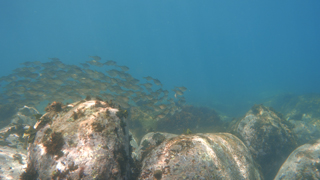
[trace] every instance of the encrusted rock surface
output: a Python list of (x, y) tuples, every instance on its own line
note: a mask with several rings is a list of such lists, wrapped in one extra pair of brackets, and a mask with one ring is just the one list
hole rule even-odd
[(286, 124), (290, 124), (288, 122), (282, 119), (280, 114), (276, 113), (273, 109), (266, 107), (262, 105), (254, 105), (252, 108), (240, 121), (236, 122), (232, 128), (231, 132), (236, 135), (246, 144), (255, 160), (260, 164), (263, 173), (266, 180), (273, 179), (282, 164), (288, 156), (297, 146), (295, 139), (295, 135), (291, 132), (290, 127)]
[[(23, 138), (24, 131), (30, 127), (29, 125), (18, 124), (14, 123), (0, 130), (0, 179), (13, 180), (19, 179), (20, 174), (23, 172), (27, 165), (26, 161), (27, 153), (26, 147), (28, 142)], [(18, 115), (13, 115), (14, 118), (18, 117)], [(27, 116), (26, 117), (27, 120)]]
[(283, 165), (282, 165), (275, 178), (275, 180), (298, 180), (302, 179), (311, 180), (315, 180), (320, 179), (320, 139), (313, 144), (306, 144), (299, 147), (295, 150), (292, 152)]
[(130, 163), (129, 133), (123, 119), (127, 111), (112, 108), (107, 103), (97, 100), (91, 100), (87, 101), (81, 101), (64, 107), (61, 103), (54, 102), (46, 108), (48, 112), (41, 117), (39, 122), (35, 126), (37, 132), (33, 143), (28, 146), (28, 167), (26, 171), (22, 176), (22, 179), (37, 178), (44, 180), (51, 179), (130, 179), (131, 170)]
[(26, 150), (23, 150), (11, 147), (5, 146), (0, 146), (0, 179), (7, 180), (15, 180), (19, 179), (20, 174), (23, 172), (27, 165), (26, 163), (27, 153), (26, 155)]
[(169, 133), (161, 132), (151, 132), (147, 134), (141, 139), (139, 147), (133, 152), (133, 158), (137, 160), (137, 161), (141, 161), (143, 158), (144, 157), (157, 146), (161, 144), (165, 139), (167, 139), (178, 136), (179, 135)]
[(235, 179), (233, 180), (248, 179), (257, 180), (262, 179), (257, 168), (254, 163), (249, 151), (245, 145), (234, 135), (227, 133), (217, 133), (215, 134), (205, 134), (183, 135), (164, 140), (161, 144), (153, 149), (142, 161), (142, 169), (139, 179), (147, 179), (151, 180), (156, 179), (168, 180), (175, 179), (175, 180), (182, 179)]

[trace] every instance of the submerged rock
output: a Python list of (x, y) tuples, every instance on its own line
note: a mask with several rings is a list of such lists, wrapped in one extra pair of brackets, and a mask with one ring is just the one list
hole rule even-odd
[[(61, 103), (54, 102), (46, 108), (47, 113), (43, 115), (35, 126), (37, 132), (33, 143), (28, 146), (28, 167), (26, 171), (22, 176), (22, 179), (32, 178), (47, 179), (130, 179), (130, 160), (129, 135), (123, 117), (126, 117), (126, 111), (116, 109), (109, 107), (107, 103), (97, 100), (91, 100), (87, 101), (81, 101), (64, 107)], [(122, 119), (117, 118), (121, 115)]]
[(284, 94), (273, 97), (267, 104), (273, 107), (283, 114), (285, 119), (289, 122), (293, 124), (294, 128), (293, 127), (293, 132), (297, 135), (298, 139), (297, 140), (300, 145), (304, 144), (311, 140), (316, 140), (320, 138), (320, 94), (309, 94), (301, 95), (287, 94)]
[(180, 134), (185, 133), (188, 129), (194, 132), (199, 132), (203, 133), (210, 132), (225, 132), (225, 122), (222, 121), (218, 113), (213, 109), (205, 107), (198, 107), (190, 105), (185, 105), (187, 106), (182, 106), (180, 111), (176, 113), (166, 117), (158, 121), (156, 131), (163, 131), (171, 133), (175, 133)]
[(26, 141), (23, 137), (25, 130), (29, 128), (31, 126), (20, 124), (11, 124), (11, 125), (4, 128), (0, 130), (0, 146), (6, 146), (10, 147), (15, 148), (21, 151), (25, 151), (26, 153)]
[(299, 145), (302, 145), (306, 143), (306, 142), (313, 141), (320, 138), (320, 134), (319, 125), (317, 125), (313, 123), (303, 121), (295, 120), (289, 120), (289, 121), (294, 127), (292, 131), (297, 135), (297, 141)]
[(283, 165), (282, 165), (275, 178), (275, 180), (298, 180), (302, 179), (313, 180), (320, 179), (320, 139), (313, 144), (306, 144), (299, 147), (295, 150), (292, 152)]
[(270, 100), (267, 104), (273, 107), (284, 115), (284, 119), (289, 120), (294, 120), (311, 121), (315, 122), (320, 120), (320, 94), (307, 94), (301, 95), (287, 94), (283, 94), (281, 95), (275, 96), (274, 98)]
[(254, 163), (249, 151), (245, 145), (234, 135), (227, 133), (218, 133), (214, 134), (206, 134), (182, 135), (165, 140), (151, 151), (142, 161), (142, 170), (139, 179), (159, 180), (160, 179), (230, 179), (238, 180), (241, 179), (250, 179), (255, 180), (262, 179), (257, 168)]
[(255, 159), (260, 165), (265, 179), (273, 179), (281, 165), (292, 151), (298, 146), (295, 140), (295, 135), (293, 134), (288, 126), (286, 121), (282, 119), (280, 115), (270, 108), (266, 107), (262, 105), (254, 105), (250, 111), (239, 121), (233, 126), (231, 132), (232, 132), (240, 137), (249, 149)]
[[(23, 113), (23, 110), (29, 110), (26, 108), (21, 108), (16, 114), (12, 116), (13, 120), (11, 120), (11, 124), (5, 127), (0, 130), (0, 179), (12, 180), (19, 179), (20, 174), (24, 171), (27, 166), (27, 151), (26, 149), (27, 143), (26, 139), (23, 138), (25, 130), (31, 126), (24, 124), (20, 124), (20, 121), (14, 121), (22, 116), (24, 120), (31, 119), (28, 115), (32, 114)], [(22, 122), (26, 123), (26, 121), (21, 121)]]
[(164, 140), (174, 137), (178, 136), (179, 135), (169, 133), (161, 132), (151, 132), (143, 136), (143, 137), (140, 142), (140, 146), (133, 152), (133, 158), (137, 160), (138, 161), (140, 161), (150, 152), (157, 146), (161, 144)]
[(26, 151), (22, 151), (18, 149), (6, 146), (0, 146), (0, 179), (11, 180), (11, 179), (14, 180), (19, 179), (20, 174), (22, 173), (27, 166), (26, 159), (27, 158)]
[(19, 108), (19, 109), (11, 121), (11, 123), (21, 124), (34, 125), (36, 123), (38, 115), (40, 115), (40, 114), (37, 109), (36, 109), (33, 107), (23, 106), (25, 107)]

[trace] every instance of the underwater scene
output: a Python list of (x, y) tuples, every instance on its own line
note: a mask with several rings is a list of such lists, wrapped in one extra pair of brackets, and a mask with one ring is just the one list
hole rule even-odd
[(69, 0), (70, 1), (0, 1), (0, 179), (43, 180), (81, 179), (88, 180), (116, 179), (131, 180), (170, 180), (174, 179), (205, 180), (269, 180), (320, 179), (320, 82), (320, 1), (238, 1), (234, 0), (218, 1), (193, 1), (189, 0), (161, 1), (131, 1)]

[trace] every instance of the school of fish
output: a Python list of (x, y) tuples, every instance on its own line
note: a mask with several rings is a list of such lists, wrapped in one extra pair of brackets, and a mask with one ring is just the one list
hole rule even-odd
[(0, 105), (4, 105), (9, 104), (14, 105), (19, 108), (25, 106), (36, 106), (45, 101), (54, 102), (52, 101), (68, 102), (70, 103), (81, 100), (88, 96), (97, 98), (117, 104), (122, 108), (126, 108), (139, 107), (142, 111), (151, 115), (154, 120), (158, 120), (181, 110), (181, 108), (186, 102), (183, 95), (187, 88), (183, 87), (176, 87), (170, 92), (162, 88), (162, 83), (158, 79), (148, 76), (144, 77), (140, 80), (133, 77), (128, 73), (129, 67), (118, 65), (116, 61), (110, 60), (103, 62), (101, 60), (102, 58), (98, 56), (89, 56), (90, 60), (80, 64), (79, 66), (75, 65), (69, 65), (62, 63), (59, 58), (49, 58), (51, 61), (43, 63), (39, 61), (22, 63), (22, 67), (15, 69), (12, 74), (7, 75), (0, 78)]

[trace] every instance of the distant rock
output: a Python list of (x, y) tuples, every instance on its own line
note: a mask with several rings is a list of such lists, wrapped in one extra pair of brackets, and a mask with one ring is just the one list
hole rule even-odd
[(97, 100), (90, 100), (88, 101), (82, 101), (65, 106), (60, 103), (54, 102), (46, 108), (47, 113), (42, 116), (35, 126), (36, 134), (34, 141), (28, 148), (28, 166), (26, 172), (21, 175), (22, 179), (91, 179), (130, 179), (131, 171), (131, 160), (129, 142), (129, 133), (124, 120), (127, 116), (127, 112), (123, 110), (114, 109), (104, 102)]
[(273, 107), (284, 115), (284, 119), (289, 120), (294, 120), (311, 121), (315, 122), (320, 121), (320, 94), (309, 94), (301, 95), (287, 94), (283, 94), (275, 97), (263, 104)]
[(231, 129), (231, 132), (236, 135), (246, 144), (255, 160), (260, 164), (263, 173), (266, 180), (273, 179), (281, 165), (292, 151), (297, 147), (296, 136), (291, 132), (291, 128), (289, 123), (281, 118), (281, 114), (277, 113), (271, 108), (266, 107), (262, 105), (254, 105), (248, 113), (240, 120), (232, 123), (234, 123)]
[[(242, 179), (255, 180), (264, 179), (260, 176), (259, 171), (255, 165), (248, 149), (236, 136), (228, 133), (204, 134), (187, 135), (182, 135), (164, 140), (164, 141), (157, 146), (148, 154), (143, 158), (141, 172), (139, 179), (143, 180), (178, 179), (213, 179), (232, 179), (237, 180)], [(160, 134), (155, 133), (151, 136), (158, 136), (162, 139)]]
[(275, 180), (301, 180), (299, 179), (313, 180), (320, 179), (320, 140), (317, 141), (313, 143), (315, 144), (306, 144), (299, 147), (290, 154), (290, 155), (281, 167), (277, 174), (275, 178)]
[(36, 122), (37, 120), (36, 116), (41, 114), (33, 107), (24, 106), (24, 107), (18, 109), (17, 113), (14, 115), (11, 121), (11, 123), (20, 124), (24, 124), (31, 125), (33, 126)]
[(185, 133), (189, 128), (193, 133), (202, 132), (200, 133), (225, 132), (226, 130), (226, 123), (220, 117), (220, 116), (214, 109), (206, 107), (198, 107), (190, 105), (185, 105), (179, 111), (172, 115), (168, 115), (164, 118), (158, 121), (157, 122), (157, 126), (155, 129), (155, 131), (174, 133), (180, 134)]

